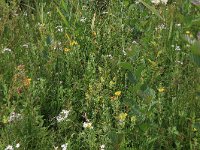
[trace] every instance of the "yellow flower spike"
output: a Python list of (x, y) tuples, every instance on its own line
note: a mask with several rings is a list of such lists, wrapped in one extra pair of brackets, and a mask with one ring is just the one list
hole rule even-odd
[(148, 60), (152, 66), (157, 66), (157, 63), (149, 59)]
[(24, 81), (24, 85), (28, 87), (30, 84), (32, 79), (30, 78), (26, 78)]
[(70, 46), (73, 46), (79, 44), (75, 41), (70, 41)]
[(69, 41), (71, 42), (71, 40), (68, 34), (67, 33), (65, 34)]
[(164, 87), (160, 87), (159, 89), (158, 87), (158, 92), (162, 93), (163, 91), (164, 93), (165, 89)]
[(64, 48), (64, 52), (67, 52), (71, 50), (68, 48)]
[(121, 95), (121, 91), (116, 91), (115, 94), (115, 96), (120, 96)]

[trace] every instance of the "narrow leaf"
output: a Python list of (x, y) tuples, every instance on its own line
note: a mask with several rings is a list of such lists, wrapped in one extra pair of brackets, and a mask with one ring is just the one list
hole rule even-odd
[(165, 20), (163, 18), (153, 6), (151, 6), (142, 0), (139, 0), (139, 2), (140, 2), (151, 11), (153, 12), (151, 13), (153, 13), (159, 18), (162, 20)]

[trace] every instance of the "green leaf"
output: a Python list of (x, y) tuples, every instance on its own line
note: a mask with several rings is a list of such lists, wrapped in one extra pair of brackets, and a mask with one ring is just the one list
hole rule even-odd
[(148, 130), (149, 126), (149, 124), (145, 123), (142, 124), (138, 127), (144, 132), (146, 132)]
[(123, 68), (124, 69), (131, 71), (133, 70), (132, 67), (132, 65), (130, 63), (126, 62), (121, 62), (120, 64), (119, 62), (119, 66)]
[(198, 65), (200, 68), (200, 56), (192, 54), (191, 57), (192, 61)]
[(50, 36), (47, 36), (46, 41), (47, 45), (50, 45), (52, 42), (52, 40)]
[(200, 42), (198, 41), (197, 41), (192, 45), (191, 49), (193, 54), (196, 55), (200, 56)]
[(133, 84), (137, 83), (136, 77), (134, 76), (132, 72), (129, 71), (127, 75), (128, 75), (128, 80)]
[(159, 14), (157, 10), (152, 6), (151, 6), (142, 0), (139, 0), (140, 4), (141, 3), (151, 11), (153, 12), (151, 13), (153, 13), (159, 18), (164, 21), (163, 17)]
[(57, 6), (57, 10), (59, 14), (61, 17), (61, 18), (67, 27), (69, 27), (69, 24), (66, 18), (58, 7)]

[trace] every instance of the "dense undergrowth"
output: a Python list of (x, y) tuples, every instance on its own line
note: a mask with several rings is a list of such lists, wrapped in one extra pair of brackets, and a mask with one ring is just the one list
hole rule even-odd
[(0, 149), (48, 150), (53, 149), (92, 150), (105, 149), (121, 150), (126, 149), (136, 150), (163, 149), (190, 149), (195, 150), (200, 149), (200, 68), (200, 25), (200, 7), (198, 3), (187, 0), (168, 1), (168, 3), (155, 5), (149, 1), (113, 0), (105, 1), (101, 0), (45, 1), (28, 1), (21, 2), (14, 0), (9, 3), (1, 0), (0, 5)]

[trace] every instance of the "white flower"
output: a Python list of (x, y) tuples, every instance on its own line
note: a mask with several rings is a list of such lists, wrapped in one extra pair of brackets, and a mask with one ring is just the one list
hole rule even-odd
[(180, 51), (180, 49), (181, 51), (180, 46), (176, 46), (175, 49), (176, 51)]
[(23, 44), (22, 47), (28, 48), (30, 46), (27, 44)]
[(105, 11), (103, 12), (101, 13), (103, 14), (107, 14), (109, 13)]
[(67, 150), (68, 143), (61, 145), (62, 150)]
[(179, 61), (174, 61), (177, 63), (183, 65), (183, 62)]
[(105, 150), (105, 145), (104, 144), (100, 146), (100, 150)]
[(133, 42), (132, 40), (132, 44), (138, 44), (137, 41), (134, 40)]
[(63, 32), (63, 27), (61, 26), (57, 26), (54, 28), (56, 28), (58, 32)]
[(166, 29), (166, 26), (163, 24), (158, 25), (155, 29), (157, 30), (161, 30)]
[(127, 55), (126, 51), (123, 49), (122, 51), (125, 57)]
[(111, 59), (113, 59), (113, 57), (110, 53), (109, 55), (104, 56)]
[(166, 5), (168, 1), (169, 0), (151, 0), (152, 3), (156, 5), (157, 5), (161, 3), (162, 3)]
[(84, 122), (83, 125), (84, 129), (85, 128), (93, 129), (92, 123), (88, 122)]
[(181, 25), (182, 24), (179, 23), (175, 24), (177, 27), (181, 27)]
[(2, 52), (4, 53), (5, 52), (11, 52), (11, 49), (9, 48), (4, 48)]
[(6, 150), (14, 150), (13, 146), (12, 145), (8, 145), (5, 149)]
[(18, 148), (20, 147), (20, 144), (18, 142), (15, 147)]
[(157, 5), (158, 4), (160, 3), (160, 0), (151, 0), (152, 3)]
[(58, 116), (56, 118), (58, 122), (60, 122), (64, 120), (68, 117), (70, 111), (66, 110), (62, 110)]
[(81, 22), (85, 23), (86, 19), (87, 18), (83, 17), (80, 19), (80, 23)]
[(27, 12), (24, 12), (23, 15), (26, 16), (27, 16)]
[(11, 113), (10, 114), (8, 121), (8, 122), (12, 122), (16, 120), (21, 119), (21, 114), (13, 112)]
[(168, 1), (169, 0), (161, 0), (161, 4), (162, 3), (166, 5)]

